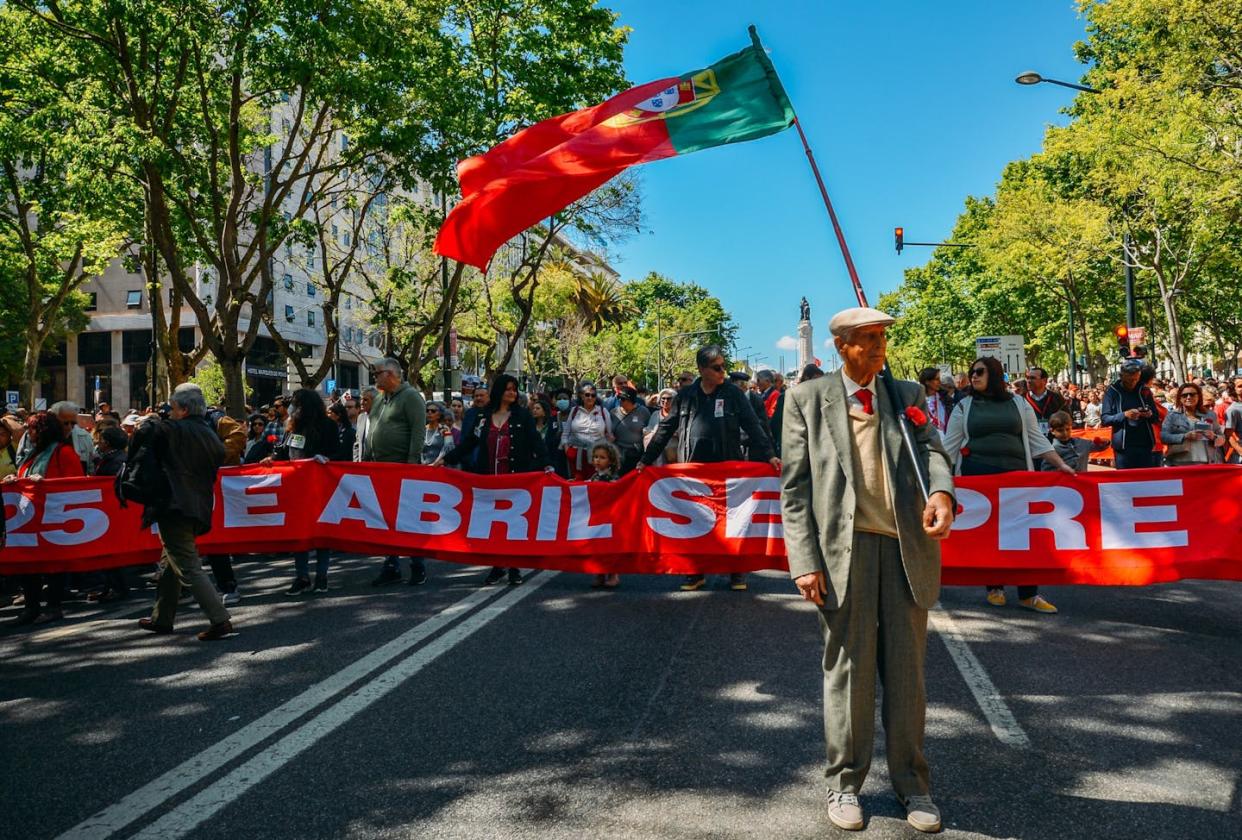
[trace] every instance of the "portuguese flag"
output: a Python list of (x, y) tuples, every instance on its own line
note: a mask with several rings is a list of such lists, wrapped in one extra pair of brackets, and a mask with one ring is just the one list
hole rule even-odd
[(587, 194), (631, 166), (726, 144), (751, 140), (784, 130), (794, 123), (794, 111), (752, 25), (751, 46), (704, 69), (634, 87), (598, 105), (553, 118), (524, 129), (482, 155), (462, 160), (457, 169), (463, 199), (446, 218), (435, 242), (435, 253), (484, 269), (503, 243)]

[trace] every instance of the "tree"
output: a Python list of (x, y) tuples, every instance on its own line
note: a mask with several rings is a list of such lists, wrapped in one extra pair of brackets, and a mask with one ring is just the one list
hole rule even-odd
[(34, 406), (39, 357), (46, 343), (85, 327), (85, 296), (78, 291), (87, 280), (103, 271), (126, 242), (124, 196), (90, 167), (77, 129), (85, 115), (72, 104), (82, 86), (72, 60), (58, 54), (44, 32), (28, 30), (23, 15), (9, 8), (0, 8), (0, 310), (11, 327), (3, 351), (11, 360), (20, 352), (22, 402)]

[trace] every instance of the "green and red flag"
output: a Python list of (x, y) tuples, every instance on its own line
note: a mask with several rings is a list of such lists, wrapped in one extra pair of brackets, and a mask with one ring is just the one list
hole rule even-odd
[(752, 45), (704, 69), (634, 87), (598, 105), (552, 118), (524, 129), (482, 155), (463, 160), (457, 165), (462, 199), (446, 219), (435, 241), (436, 253), (484, 269), (504, 242), (571, 204), (631, 166), (726, 144), (751, 140), (784, 130), (794, 123), (794, 110), (752, 26)]

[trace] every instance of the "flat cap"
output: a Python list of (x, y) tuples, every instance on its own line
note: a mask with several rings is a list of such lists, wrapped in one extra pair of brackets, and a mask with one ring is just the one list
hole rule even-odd
[(833, 316), (829, 324), (830, 332), (835, 336), (844, 336), (851, 330), (861, 327), (876, 325), (888, 326), (896, 322), (893, 317), (879, 310), (868, 307), (853, 307), (839, 312)]

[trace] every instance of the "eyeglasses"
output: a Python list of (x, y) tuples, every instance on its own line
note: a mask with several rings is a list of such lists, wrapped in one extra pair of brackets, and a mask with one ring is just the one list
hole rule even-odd
[(1179, 395), (1180, 399), (1185, 399), (1188, 397), (1197, 399), (1198, 395), (1193, 392), (1186, 392)]
[(589, 397), (593, 398), (597, 395), (593, 392), (583, 392), (581, 395), (584, 399)]
[(986, 368), (981, 367), (970, 370), (970, 376), (973, 377), (984, 376), (987, 372)]
[(708, 368), (717, 372), (722, 373), (726, 370), (723, 364), (717, 364), (708, 366)]

